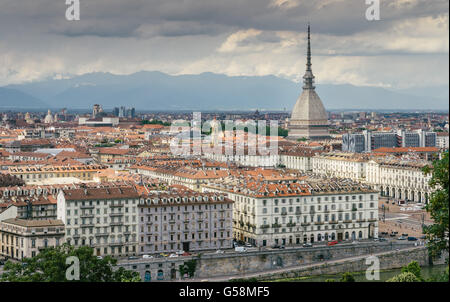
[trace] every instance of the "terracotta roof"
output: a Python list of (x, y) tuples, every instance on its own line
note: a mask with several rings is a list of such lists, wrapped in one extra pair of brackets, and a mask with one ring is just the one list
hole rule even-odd
[(10, 218), (12, 219), (6, 219), (2, 221), (3, 223), (12, 224), (25, 227), (37, 227), (56, 226), (64, 226), (64, 224), (62, 220), (29, 220), (14, 218)]

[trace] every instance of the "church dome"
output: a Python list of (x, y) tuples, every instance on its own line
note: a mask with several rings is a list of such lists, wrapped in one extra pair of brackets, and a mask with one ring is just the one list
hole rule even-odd
[(317, 94), (314, 89), (305, 89), (302, 93), (297, 100), (295, 105), (292, 111), (291, 117), (291, 121), (300, 120), (326, 120), (328, 119), (326, 111), (321, 100)]

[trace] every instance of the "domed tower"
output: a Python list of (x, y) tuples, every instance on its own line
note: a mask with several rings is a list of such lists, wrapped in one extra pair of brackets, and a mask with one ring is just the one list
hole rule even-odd
[(45, 116), (44, 123), (46, 124), (50, 124), (54, 122), (53, 119), (53, 117), (50, 109), (49, 108), (47, 115)]
[(291, 117), (288, 123), (288, 139), (295, 139), (306, 138), (308, 139), (317, 140), (329, 138), (328, 125), (328, 119), (326, 111), (321, 100), (315, 91), (314, 78), (311, 67), (310, 27), (308, 23), (308, 38), (306, 71), (303, 77), (304, 81), (303, 92), (297, 100), (292, 112)]

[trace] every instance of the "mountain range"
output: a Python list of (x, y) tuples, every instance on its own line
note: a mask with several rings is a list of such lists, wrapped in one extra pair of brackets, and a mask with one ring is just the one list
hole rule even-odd
[[(143, 71), (128, 75), (116, 75), (109, 73), (91, 73), (64, 79), (48, 79), (33, 82), (0, 87), (0, 108), (18, 109), (22, 108), (57, 109), (65, 107), (71, 109), (89, 109), (94, 104), (100, 104), (106, 109), (120, 106), (133, 107), (139, 110), (163, 110), (167, 111), (182, 110), (291, 110), (302, 90), (301, 84), (285, 79), (273, 76), (228, 76), (220, 74), (206, 73), (195, 75), (182, 75), (174, 76), (159, 72)], [(316, 89), (327, 110), (345, 109), (368, 110), (448, 110), (448, 86), (443, 86), (392, 90), (376, 87), (344, 85), (318, 84)]]

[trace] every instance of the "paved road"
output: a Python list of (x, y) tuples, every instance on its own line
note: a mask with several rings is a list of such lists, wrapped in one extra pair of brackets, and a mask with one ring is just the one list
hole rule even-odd
[[(363, 255), (361, 256), (357, 256), (338, 259), (336, 260), (326, 261), (305, 265), (296, 266), (265, 271), (261, 272), (241, 274), (237, 275), (220, 276), (205, 278), (196, 278), (185, 280), (177, 280), (174, 282), (222, 282), (237, 278), (246, 278), (259, 277), (276, 273), (281, 273), (293, 271), (300, 269), (306, 268), (310, 268), (318, 265), (325, 264), (331, 264), (343, 262), (350, 260), (354, 260), (365, 259), (370, 255)], [(384, 251), (379, 253), (369, 254), (372, 256), (382, 255), (383, 254), (392, 252), (394, 251)], [(412, 247), (410, 248), (401, 248), (402, 251), (418, 249), (424, 247)]]

